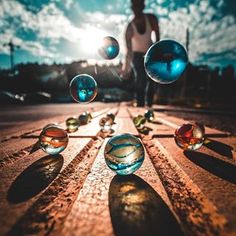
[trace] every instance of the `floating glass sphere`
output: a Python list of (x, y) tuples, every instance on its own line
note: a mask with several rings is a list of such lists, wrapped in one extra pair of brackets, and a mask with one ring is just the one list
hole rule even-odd
[(150, 110), (146, 110), (144, 116), (146, 119), (146, 120), (150, 121), (150, 122), (154, 120), (154, 114), (153, 110), (149, 109)]
[(108, 116), (101, 118), (99, 122), (100, 128), (101, 126), (101, 130), (102, 132), (106, 132), (110, 131), (113, 123), (113, 121), (111, 117), (106, 117)]
[(91, 114), (87, 112), (84, 112), (78, 117), (79, 125), (84, 125), (88, 124), (91, 120)]
[(145, 117), (141, 115), (138, 115), (133, 118), (134, 125), (138, 128), (143, 128), (145, 123), (146, 123), (146, 121)]
[(49, 154), (54, 155), (58, 154), (64, 150), (67, 147), (68, 143), (68, 136), (66, 131), (59, 126), (57, 125), (48, 125), (47, 127), (43, 129), (39, 137), (39, 147), (45, 152)]
[(113, 113), (107, 113), (107, 115), (106, 116), (111, 118), (114, 124), (115, 116)]
[(71, 80), (70, 85), (70, 93), (74, 100), (80, 103), (88, 103), (92, 101), (96, 97), (97, 93), (97, 84), (95, 80), (92, 76), (85, 74), (81, 74), (76, 76)]
[(144, 160), (145, 153), (144, 148), (140, 140), (134, 136), (130, 134), (121, 134), (110, 138), (105, 147), (104, 154), (106, 163), (110, 169), (116, 172), (117, 174), (122, 175), (127, 175), (131, 174), (140, 168)]
[(119, 44), (117, 40), (113, 37), (109, 36), (107, 36), (103, 38), (102, 43), (98, 50), (99, 53), (101, 57), (103, 57), (105, 59), (114, 59), (119, 53)]
[(161, 40), (150, 47), (146, 53), (144, 61), (145, 69), (149, 77), (156, 82), (163, 84), (168, 84), (173, 82), (177, 80), (183, 73), (188, 63), (188, 56), (186, 51), (184, 47), (179, 43), (173, 40)]
[(68, 132), (72, 133), (78, 130), (79, 126), (79, 122), (78, 118), (74, 117), (69, 117), (66, 121), (66, 125)]
[(202, 145), (204, 141), (204, 133), (202, 129), (202, 128), (197, 125), (189, 124), (184, 124), (177, 129), (176, 128), (175, 135), (175, 141), (177, 145), (181, 148), (185, 150), (195, 150), (199, 149)]

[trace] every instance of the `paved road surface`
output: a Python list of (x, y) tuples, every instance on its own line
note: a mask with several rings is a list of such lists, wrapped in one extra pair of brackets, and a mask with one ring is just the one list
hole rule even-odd
[[(87, 235), (91, 236), (162, 235), (189, 235), (193, 236), (218, 235), (236, 235), (236, 138), (228, 133), (212, 128), (206, 127), (206, 140), (202, 148), (194, 152), (185, 152), (176, 146), (173, 136), (175, 129), (188, 120), (194, 112), (188, 111), (189, 116), (184, 119), (176, 117), (176, 111), (167, 116), (162, 107), (155, 107), (155, 122), (145, 124), (149, 131), (147, 134), (139, 133), (131, 120), (135, 115), (144, 113), (144, 109), (130, 107), (125, 104), (104, 104), (95, 102), (84, 106), (77, 104), (57, 104), (30, 106), (6, 107), (1, 110), (0, 125), (0, 235)], [(127, 132), (139, 137), (142, 141), (146, 149), (146, 158), (141, 168), (133, 175), (126, 177), (119, 177), (106, 166), (103, 154), (104, 147), (107, 141), (111, 136)], [(59, 156), (50, 156), (35, 147), (41, 129), (48, 123), (56, 122), (65, 127), (65, 119), (72, 115), (78, 115), (88, 109), (93, 115), (92, 122), (79, 128), (75, 133), (70, 133), (69, 145)], [(100, 133), (99, 121), (109, 110), (116, 115), (115, 122), (110, 133)], [(210, 120), (203, 119), (212, 126)], [(215, 115), (208, 115), (214, 119)]]

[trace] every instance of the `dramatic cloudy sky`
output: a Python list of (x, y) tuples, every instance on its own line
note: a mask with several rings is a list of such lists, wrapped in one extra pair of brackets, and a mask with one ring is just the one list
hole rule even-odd
[[(15, 59), (17, 63), (30, 61), (32, 62), (36, 61), (40, 63), (65, 62), (82, 59), (99, 59), (95, 52), (96, 45), (98, 38), (104, 35), (113, 35), (118, 39), (121, 45), (121, 53), (118, 59), (122, 59), (124, 54), (123, 38), (124, 28), (127, 23), (127, 20), (131, 18), (130, 4), (130, 0), (0, 0), (0, 68), (9, 67), (9, 48), (2, 46), (10, 40), (21, 47), (15, 52)], [(161, 38), (173, 38), (185, 45), (186, 32), (186, 28), (189, 27), (190, 33), (189, 58), (191, 62), (199, 64), (207, 64), (211, 66), (224, 66), (228, 64), (233, 64), (236, 68), (236, 0), (146, 0), (146, 12), (152, 12), (159, 18), (159, 22), (161, 34)]]

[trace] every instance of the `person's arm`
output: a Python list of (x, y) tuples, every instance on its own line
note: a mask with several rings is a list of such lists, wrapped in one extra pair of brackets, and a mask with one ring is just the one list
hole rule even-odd
[(149, 14), (149, 18), (152, 29), (154, 31), (156, 39), (156, 41), (159, 41), (160, 39), (160, 34), (158, 20), (156, 16), (152, 14)]
[(131, 40), (133, 32), (132, 29), (131, 23), (129, 23), (126, 30), (125, 35), (126, 49), (126, 53), (125, 60), (122, 67), (122, 74), (124, 78), (125, 78), (127, 74), (131, 71), (132, 52), (132, 47)]

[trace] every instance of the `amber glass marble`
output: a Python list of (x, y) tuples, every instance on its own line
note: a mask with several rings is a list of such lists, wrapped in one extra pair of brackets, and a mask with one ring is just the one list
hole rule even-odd
[(115, 117), (116, 116), (112, 113), (107, 113), (107, 117), (110, 117), (114, 123)]
[(57, 125), (50, 125), (45, 128), (42, 131), (39, 137), (39, 147), (45, 152), (49, 154), (54, 155), (61, 153), (67, 146), (69, 141), (67, 132), (64, 129)]
[(111, 129), (113, 122), (112, 118), (107, 116), (102, 118), (101, 118), (99, 122), (100, 128), (101, 126), (101, 131), (104, 132), (109, 132)]
[(176, 129), (174, 137), (175, 139), (176, 144), (181, 148), (185, 150), (196, 150), (200, 148), (203, 144), (204, 140), (204, 133), (202, 128), (195, 124), (191, 124), (187, 123), (189, 124), (184, 124), (177, 129)]

